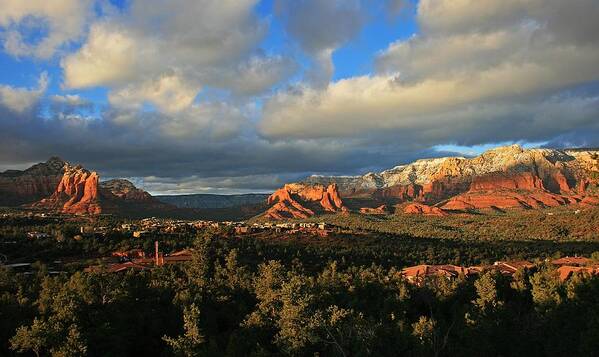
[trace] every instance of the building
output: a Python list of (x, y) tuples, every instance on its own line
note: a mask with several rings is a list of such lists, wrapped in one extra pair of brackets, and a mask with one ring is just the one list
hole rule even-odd
[(593, 275), (599, 275), (599, 266), (596, 265), (587, 267), (573, 266), (563, 265), (558, 268), (557, 271), (558, 272), (560, 281), (565, 281), (570, 278), (573, 274), (578, 273), (588, 274)]
[(558, 266), (575, 266), (579, 267), (588, 265), (592, 263), (592, 260), (588, 258), (584, 257), (576, 257), (578, 256), (572, 257), (568, 256), (553, 260), (551, 263)]
[(139, 249), (132, 249), (134, 250), (124, 251), (117, 251), (110, 254), (114, 257), (116, 257), (124, 259), (129, 259), (145, 258), (145, 253), (143, 250)]
[(245, 234), (249, 233), (250, 229), (249, 227), (245, 226), (238, 226), (233, 230), (235, 230), (235, 234)]
[(468, 276), (479, 274), (479, 270), (453, 265), (429, 265), (423, 264), (421, 265), (404, 268), (401, 272), (408, 282), (413, 283), (418, 285), (423, 283), (427, 278), (436, 277), (443, 277), (449, 279), (455, 279), (461, 275)]
[(528, 261), (523, 260), (519, 261), (499, 261), (495, 262), (491, 268), (492, 269), (496, 270), (502, 274), (511, 276), (519, 270), (524, 269), (529, 269), (535, 266), (534, 264)]
[(148, 235), (149, 235), (149, 231), (145, 230), (141, 230), (143, 231), (134, 231), (133, 233), (133, 237), (136, 238), (142, 238)]
[(27, 233), (27, 237), (30, 239), (38, 239), (49, 238), (50, 236), (49, 234), (42, 232), (33, 231)]

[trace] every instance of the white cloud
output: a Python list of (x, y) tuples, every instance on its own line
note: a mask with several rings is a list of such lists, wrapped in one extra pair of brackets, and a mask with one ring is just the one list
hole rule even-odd
[[(83, 36), (86, 24), (92, 13), (92, 0), (3, 0), (0, 6), (0, 27), (4, 29), (2, 39), (5, 50), (15, 56), (32, 56), (44, 59), (48, 59), (64, 45), (76, 40)], [(42, 32), (41, 38), (30, 41), (26, 40), (28, 32)]]
[(229, 88), (236, 94), (248, 96), (262, 93), (268, 90), (281, 81), (281, 79), (291, 76), (297, 70), (297, 64), (288, 57), (278, 56), (255, 55), (251, 57), (246, 61), (241, 63), (234, 69), (227, 71), (217, 71), (206, 80), (210, 85), (212, 83)]
[[(266, 103), (260, 131), (270, 139), (301, 138), (369, 138), (375, 135), (393, 135), (409, 140), (417, 139), (422, 148), (458, 140), (479, 142), (505, 136), (502, 140), (537, 139), (541, 135), (555, 136), (562, 130), (570, 130), (578, 125), (588, 125), (598, 114), (596, 97), (581, 107), (572, 106), (575, 98), (557, 95), (599, 79), (599, 41), (590, 41), (584, 30), (594, 26), (586, 18), (599, 18), (599, 8), (594, 1), (580, 0), (569, 2), (577, 15), (585, 13), (578, 22), (566, 9), (562, 14), (571, 19), (568, 26), (558, 25), (554, 17), (558, 2), (520, 1), (437, 1), (421, 1), (418, 10), (418, 19), (425, 32), (392, 44), (379, 57), (377, 63), (379, 71), (377, 75), (354, 77), (334, 82), (324, 89), (307, 86), (288, 92), (279, 93)], [(484, 22), (470, 12), (479, 10)], [(521, 127), (522, 122), (535, 124)], [(527, 11), (519, 11), (525, 6)]]
[(47, 89), (48, 81), (47, 75), (45, 72), (40, 75), (38, 82), (38, 87), (30, 89), (13, 87), (6, 85), (0, 85), (0, 103), (7, 108), (16, 113), (25, 113), (35, 107)]
[(82, 98), (78, 95), (75, 95), (68, 94), (64, 95), (53, 95), (51, 96), (51, 100), (56, 103), (62, 104), (66, 104), (74, 106), (81, 106), (90, 104), (91, 103), (87, 100)]
[(485, 1), (469, 0), (421, 0), (418, 4), (418, 18), (419, 24), (425, 33), (445, 33), (476, 32), (501, 28), (517, 24), (527, 18), (531, 9), (543, 4), (546, 0), (489, 0)]
[[(264, 24), (258, 19), (253, 9), (257, 0), (179, 0), (167, 2), (156, 0), (134, 0), (125, 13), (111, 16), (93, 25), (88, 39), (79, 51), (65, 58), (62, 63), (65, 73), (65, 87), (72, 88), (107, 86), (114, 91), (110, 95), (111, 102), (121, 105), (129, 101), (132, 106), (138, 106), (142, 102), (150, 102), (159, 109), (168, 112), (180, 111), (191, 105), (197, 93), (206, 85), (239, 88), (243, 91), (253, 92), (281, 79), (270, 73), (270, 78), (263, 69), (257, 68), (250, 60), (248, 69), (241, 65), (255, 49), (264, 34)], [(243, 68), (248, 72), (243, 74), (249, 81), (242, 84), (227, 77), (221, 78), (216, 75)], [(281, 75), (288, 73), (281, 70)]]
[(118, 26), (109, 22), (96, 23), (91, 29), (87, 41), (79, 51), (65, 58), (62, 62), (65, 78), (64, 85), (68, 88), (82, 88), (96, 86), (108, 86), (122, 84), (135, 78), (139, 71), (143, 70), (142, 63), (138, 63), (137, 59), (142, 49), (141, 45), (148, 46), (152, 44), (142, 44), (123, 29), (118, 28)]
[(248, 122), (240, 110), (225, 103), (219, 102), (211, 102), (195, 104), (167, 120), (162, 120), (158, 125), (162, 133), (168, 137), (187, 139), (200, 137), (209, 139), (215, 141), (232, 139), (240, 134)]
[(110, 93), (109, 98), (110, 103), (118, 107), (131, 108), (139, 108), (146, 102), (154, 104), (160, 110), (164, 112), (171, 113), (178, 112), (190, 106), (193, 102), (199, 90), (199, 85), (186, 82), (180, 75), (174, 74), (165, 74), (159, 78), (129, 85)]

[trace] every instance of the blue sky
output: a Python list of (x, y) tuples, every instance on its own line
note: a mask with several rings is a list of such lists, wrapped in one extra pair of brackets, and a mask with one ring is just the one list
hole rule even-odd
[(574, 0), (568, 5), (558, 0), (513, 1), (389, 0), (241, 0), (235, 1), (201, 0), (146, 1), (62, 0), (58, 7), (39, 1), (8, 0), (0, 11), (0, 168), (25, 167), (55, 154), (99, 171), (103, 177), (131, 177), (153, 193), (232, 192), (267, 191), (310, 174), (356, 174), (383, 169), (420, 158), (447, 155), (475, 155), (495, 146), (518, 143), (526, 147), (565, 147), (598, 146), (599, 80), (599, 5), (594, 0)]

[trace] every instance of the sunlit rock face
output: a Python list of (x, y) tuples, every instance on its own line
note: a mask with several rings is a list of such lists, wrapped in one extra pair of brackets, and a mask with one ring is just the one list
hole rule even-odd
[(64, 213), (83, 214), (83, 213), (98, 214), (103, 212), (99, 202), (99, 196), (98, 189), (99, 177), (96, 172), (91, 172), (79, 166), (72, 166), (67, 163), (64, 167), (64, 173), (62, 178), (52, 195), (34, 204), (34, 207), (58, 210)]
[(29, 205), (34, 208), (54, 211), (71, 214), (82, 214), (97, 215), (103, 213), (118, 214), (136, 212), (158, 212), (172, 210), (173, 206), (160, 202), (145, 191), (137, 188), (129, 181), (122, 179), (116, 179), (100, 182), (100, 177), (96, 172), (90, 171), (79, 165), (73, 165), (63, 162), (60, 179), (49, 194), (44, 198)]
[(385, 204), (374, 208), (367, 207), (363, 207), (358, 211), (362, 214), (375, 215), (383, 215), (388, 213), (388, 208)]
[[(519, 208), (531, 209), (573, 204), (594, 205), (599, 195), (599, 150), (586, 150), (524, 149), (517, 144), (490, 150), (475, 158), (451, 157), (418, 160), (413, 163), (398, 166), (380, 173), (368, 173), (362, 176), (311, 176), (301, 183), (289, 184), (284, 187), (302, 186), (302, 192), (311, 192), (311, 187), (320, 188), (335, 184), (337, 193), (350, 210), (368, 212), (382, 205), (392, 206), (406, 202), (420, 203), (405, 207), (402, 212), (417, 214), (443, 214), (448, 211)], [(312, 216), (314, 211), (299, 210), (294, 216)], [(431, 212), (433, 206), (442, 211)]]
[(408, 214), (426, 215), (437, 216), (444, 216), (448, 214), (445, 211), (437, 207), (429, 206), (425, 204), (419, 203), (411, 203), (404, 207), (403, 213)]
[(347, 210), (337, 190), (337, 184), (323, 185), (313, 185), (298, 183), (288, 184), (273, 193), (267, 200), (268, 204), (272, 206), (265, 212), (265, 216), (272, 219), (295, 218), (306, 218), (312, 216), (321, 211), (330, 212), (342, 212)]

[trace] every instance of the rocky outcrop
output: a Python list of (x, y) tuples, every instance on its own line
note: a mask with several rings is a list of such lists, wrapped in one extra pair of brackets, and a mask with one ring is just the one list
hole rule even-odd
[(448, 214), (445, 211), (437, 207), (423, 204), (419, 203), (411, 203), (404, 207), (403, 212), (406, 214), (431, 215), (429, 216), (444, 216)]
[(482, 191), (518, 189), (523, 190), (544, 190), (543, 181), (538, 176), (531, 172), (513, 173), (500, 172), (496, 173), (490, 174), (484, 176), (474, 177), (470, 186), (469, 191)]
[[(363, 176), (310, 176), (304, 183), (326, 185), (335, 182), (342, 197), (353, 197), (357, 192), (361, 193), (378, 194), (382, 196), (415, 199), (423, 199), (429, 196), (428, 200), (441, 200), (457, 193), (468, 191), (473, 180), (490, 175), (501, 174), (508, 177), (512, 174), (527, 172), (535, 176), (542, 181), (545, 188), (554, 193), (565, 192), (574, 187), (591, 172), (599, 172), (599, 150), (524, 149), (517, 145), (513, 145), (490, 150), (474, 158), (452, 157), (417, 160), (413, 163), (399, 166), (379, 173), (369, 173)], [(413, 194), (405, 194), (407, 190), (417, 191), (421, 189), (423, 193)]]
[(545, 192), (537, 192), (519, 193), (515, 191), (495, 191), (491, 192), (469, 192), (452, 198), (440, 207), (446, 210), (464, 211), (471, 210), (500, 209), (518, 208), (527, 209), (533, 209), (555, 207), (579, 202), (580, 200), (575, 197), (569, 198)]
[(64, 213), (81, 214), (98, 214), (103, 212), (99, 202), (99, 194), (98, 189), (99, 177), (96, 172), (91, 172), (79, 166), (73, 166), (65, 164), (63, 177), (52, 195), (34, 204), (33, 207), (59, 210)]
[(134, 184), (127, 180), (123, 179), (113, 179), (99, 183), (101, 190), (105, 192), (105, 196), (111, 195), (118, 198), (126, 200), (145, 201), (152, 201), (153, 197), (147, 192), (143, 190), (137, 188)]
[(362, 214), (375, 215), (384, 215), (388, 213), (388, 209), (386, 205), (382, 205), (380, 206), (375, 208), (371, 208), (367, 207), (360, 208), (360, 213)]
[(473, 178), (469, 191), (450, 198), (446, 203), (442, 204), (442, 208), (449, 210), (465, 211), (472, 210), (498, 209), (500, 210), (512, 208), (531, 209), (554, 207), (581, 202), (581, 197), (569, 195), (570, 187), (563, 173), (557, 172), (546, 176), (545, 182), (550, 182), (556, 193), (547, 190), (544, 181), (534, 172), (523, 172), (511, 173), (501, 172)]
[(0, 173), (0, 206), (17, 206), (35, 202), (52, 194), (61, 180), (63, 175), (63, 168), (65, 163), (61, 158), (53, 157), (44, 163), (37, 164), (23, 171), (17, 170), (10, 170)]
[(418, 200), (422, 200), (424, 196), (424, 190), (421, 185), (413, 184), (409, 184), (407, 185), (398, 185), (379, 189), (374, 192), (374, 195), (379, 197), (382, 199), (396, 199), (404, 201)]
[(347, 210), (337, 190), (337, 184), (331, 184), (327, 186), (319, 185), (293, 184), (288, 184), (276, 191), (267, 199), (267, 203), (272, 206), (265, 212), (264, 216), (273, 219), (296, 218), (306, 218), (312, 216), (318, 212), (342, 212)]
[(82, 214), (97, 215), (103, 213), (130, 216), (159, 215), (166, 212), (173, 212), (175, 207), (158, 201), (147, 192), (137, 188), (129, 181), (122, 179), (116, 179), (100, 182), (100, 177), (96, 172), (90, 171), (79, 165), (74, 166), (63, 162), (60, 179), (47, 197), (31, 204), (31, 208), (56, 211), (71, 214)]

